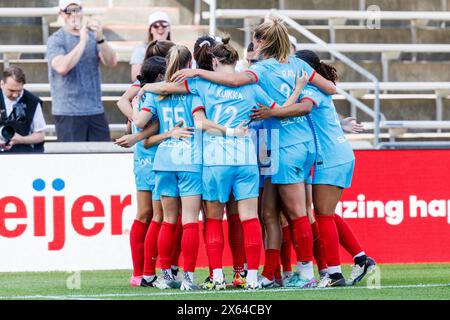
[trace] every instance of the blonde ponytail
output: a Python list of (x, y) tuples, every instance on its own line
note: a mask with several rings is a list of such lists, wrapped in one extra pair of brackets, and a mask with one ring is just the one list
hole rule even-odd
[(167, 68), (165, 76), (165, 81), (170, 82), (171, 77), (179, 70), (186, 67), (192, 59), (192, 55), (187, 47), (182, 45), (174, 45), (169, 51), (167, 57), (168, 61), (167, 62)]
[(258, 48), (258, 52), (264, 56), (268, 58), (273, 58), (280, 62), (285, 60), (289, 57), (291, 48), (288, 31), (282, 20), (274, 17), (268, 17), (266, 21), (258, 26), (254, 30), (254, 35), (257, 40), (261, 40), (262, 42), (261, 46)]

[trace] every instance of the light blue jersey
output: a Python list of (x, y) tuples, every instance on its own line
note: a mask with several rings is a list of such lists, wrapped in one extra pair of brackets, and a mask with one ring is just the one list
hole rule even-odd
[[(316, 72), (305, 62), (291, 55), (288, 63), (284, 64), (280, 63), (274, 58), (263, 60), (251, 66), (247, 72), (254, 74), (257, 78), (257, 82), (261, 87), (265, 91), (274, 99), (278, 105), (282, 106), (291, 95), (295, 86), (297, 72), (301, 75), (303, 70), (307, 73), (311, 82)], [(313, 137), (308, 121), (307, 116), (291, 117), (282, 119), (276, 118), (271, 118), (265, 121), (266, 128), (270, 130), (278, 129), (279, 139), (279, 147), (282, 148), (301, 143), (312, 141)], [(272, 149), (271, 142), (267, 148)]]
[[(258, 108), (258, 103), (273, 107), (275, 103), (258, 85), (254, 84), (237, 87), (229, 87), (211, 82), (203, 79), (189, 79), (186, 83), (189, 92), (200, 96), (204, 104), (205, 112), (207, 118), (221, 125), (231, 128), (235, 128), (245, 121), (250, 121), (251, 108)], [(204, 135), (203, 166), (228, 166), (257, 165), (257, 159), (254, 144), (250, 136), (240, 137), (226, 137), (210, 134), (207, 131)]]
[[(155, 179), (155, 175), (153, 169), (153, 165), (156, 152), (158, 146), (153, 146), (149, 148), (145, 148), (142, 141), (138, 141), (135, 146), (134, 157), (134, 170), (136, 189), (139, 191), (149, 191), (153, 193), (154, 200), (159, 200), (158, 196), (154, 193)], [(137, 128), (133, 122), (131, 127), (133, 135), (134, 134), (141, 131), (141, 129)], [(149, 122), (158, 121), (157, 115), (154, 115)], [(143, 106), (143, 99), (141, 99), (139, 105), (139, 110), (141, 110)]]
[(353, 161), (355, 159), (352, 148), (347, 140), (341, 127), (339, 118), (332, 100), (332, 96), (324, 93), (316, 87), (312, 85), (307, 85), (303, 90), (299, 100), (308, 99), (314, 103), (313, 111), (310, 113), (310, 117), (314, 132), (316, 136), (315, 138), (317, 146), (317, 156), (315, 170), (320, 170), (320, 168), (329, 168)]
[[(190, 139), (178, 139), (170, 138), (160, 143), (157, 150), (153, 167), (153, 171), (174, 171), (201, 172), (202, 159), (201, 155), (202, 141), (201, 132), (196, 132)], [(144, 109), (157, 116), (160, 122), (160, 134), (171, 131), (178, 122), (183, 121), (183, 127), (195, 127), (192, 112), (196, 108), (202, 105), (201, 99), (197, 96), (189, 94), (176, 94), (170, 95), (161, 100), (161, 96), (151, 93), (146, 93), (144, 104)]]
[[(140, 165), (146, 164), (151, 166), (149, 167), (152, 168), (156, 152), (158, 146), (153, 146), (149, 148), (145, 148), (142, 141), (138, 141), (135, 146), (134, 159), (135, 161), (139, 161)], [(144, 101), (148, 93), (146, 93), (141, 99), (139, 103), (139, 111), (144, 107)], [(138, 128), (132, 123), (131, 129), (133, 134), (142, 131), (142, 129)], [(149, 122), (158, 121), (158, 117), (155, 113), (151, 118)]]

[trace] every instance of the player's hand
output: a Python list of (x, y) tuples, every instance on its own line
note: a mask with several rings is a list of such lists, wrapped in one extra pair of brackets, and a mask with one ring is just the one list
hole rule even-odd
[(136, 135), (132, 134), (127, 134), (118, 139), (115, 140), (114, 144), (124, 148), (130, 148), (134, 146), (137, 142)]
[(364, 131), (364, 127), (363, 125), (356, 122), (356, 118), (352, 117), (348, 117), (340, 121), (342, 129), (346, 133), (360, 133)]
[(171, 82), (183, 82), (184, 80), (198, 76), (198, 70), (196, 69), (183, 69), (178, 71), (170, 78)]
[(269, 118), (272, 116), (271, 111), (271, 110), (269, 107), (259, 104), (260, 108), (254, 108), (251, 110), (252, 112), (251, 116), (250, 114), (251, 119), (258, 120), (264, 120)]
[(242, 137), (246, 135), (247, 135), (249, 127), (246, 125), (247, 121), (244, 121), (235, 128), (234, 129), (234, 136), (238, 137)]
[(302, 75), (300, 78), (300, 74), (298, 71), (297, 73), (295, 86), (294, 90), (298, 92), (301, 92), (308, 82), (309, 81), (308, 74), (305, 72), (307, 71), (302, 70)]

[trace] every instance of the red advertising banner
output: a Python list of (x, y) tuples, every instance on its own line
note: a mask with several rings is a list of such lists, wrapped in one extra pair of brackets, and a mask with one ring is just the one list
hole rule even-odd
[[(450, 262), (450, 150), (390, 150), (374, 151), (356, 151), (356, 165), (351, 188), (345, 190), (336, 211), (350, 225), (366, 253), (375, 258), (378, 263), (417, 263)], [(208, 266), (203, 241), (199, 253), (198, 266)], [(228, 245), (225, 244), (224, 265), (232, 265), (231, 255)], [(341, 247), (342, 263), (352, 263), (352, 257)], [(224, 226), (225, 235), (227, 240), (227, 226), (225, 221)], [(295, 259), (294, 252), (292, 258), (294, 263)]]

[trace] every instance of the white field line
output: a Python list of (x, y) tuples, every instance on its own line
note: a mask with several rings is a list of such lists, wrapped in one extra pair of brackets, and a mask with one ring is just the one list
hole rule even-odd
[(50, 299), (63, 300), (67, 299), (82, 300), (93, 299), (93, 300), (106, 298), (149, 297), (175, 296), (192, 295), (201, 295), (224, 294), (232, 294), (241, 293), (245, 294), (266, 293), (289, 292), (299, 292), (297, 293), (313, 291), (348, 290), (368, 289), (370, 290), (391, 289), (410, 289), (421, 288), (444, 287), (450, 287), (450, 283), (442, 283), (440, 284), (428, 284), (406, 285), (395, 285), (375, 287), (363, 287), (359, 286), (355, 287), (351, 287), (337, 288), (339, 287), (327, 288), (299, 289), (295, 288), (282, 288), (258, 290), (257, 291), (251, 290), (235, 290), (213, 291), (167, 291), (143, 293), (123, 293), (97, 294), (75, 295), (33, 295), (11, 296), (0, 296), (0, 300), (13, 299)]

